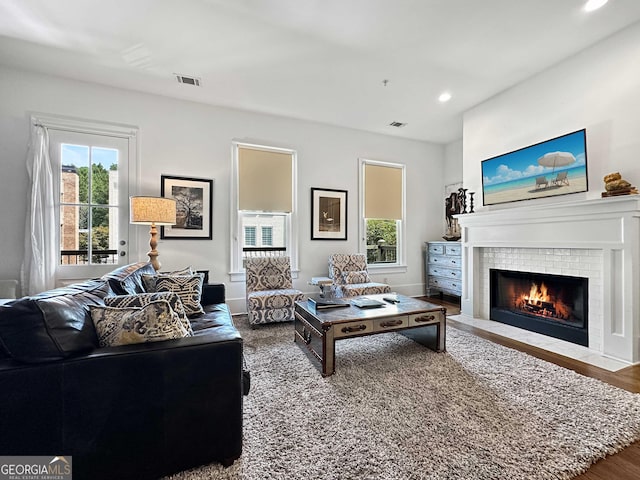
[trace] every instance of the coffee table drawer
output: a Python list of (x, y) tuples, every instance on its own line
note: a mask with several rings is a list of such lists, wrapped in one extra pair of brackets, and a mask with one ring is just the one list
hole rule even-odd
[(364, 334), (373, 332), (373, 320), (361, 320), (361, 321), (349, 323), (339, 324), (334, 325), (333, 329), (334, 331), (334, 338), (343, 338), (352, 336), (356, 336)]
[(398, 315), (398, 316), (386, 318), (374, 319), (373, 322), (373, 331), (375, 332), (390, 331), (396, 329), (406, 328), (409, 323), (409, 316), (405, 315)]
[(444, 321), (444, 315), (442, 311), (434, 311), (417, 314), (410, 314), (408, 322), (409, 322), (409, 327), (436, 323), (439, 322)]

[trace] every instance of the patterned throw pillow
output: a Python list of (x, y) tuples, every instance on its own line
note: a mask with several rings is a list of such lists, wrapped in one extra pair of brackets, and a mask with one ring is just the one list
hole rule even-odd
[(190, 316), (204, 313), (200, 302), (202, 293), (204, 274), (199, 273), (189, 276), (185, 276), (157, 275), (156, 282), (156, 292), (173, 292), (178, 294), (184, 306), (186, 313)]
[(139, 308), (145, 306), (154, 301), (161, 300), (167, 300), (173, 311), (177, 313), (183, 325), (187, 331), (189, 336), (193, 336), (193, 331), (180, 297), (176, 293), (170, 292), (157, 292), (155, 293), (149, 293), (133, 295), (129, 295), (105, 297), (104, 302), (106, 306), (117, 308), (131, 308), (135, 307)]
[(371, 281), (367, 271), (350, 271), (346, 272), (343, 272), (343, 278), (345, 284), (355, 284), (368, 283)]
[(100, 346), (105, 347), (159, 341), (186, 337), (188, 333), (179, 318), (177, 313), (173, 311), (166, 300), (159, 300), (150, 303), (141, 308), (118, 308), (98, 306), (90, 306), (91, 317), (97, 332)]
[(175, 271), (162, 272), (158, 272), (154, 274), (142, 274), (142, 282), (146, 292), (151, 293), (156, 291), (156, 279), (157, 275), (161, 275), (184, 276), (182, 275), (190, 276), (194, 274), (193, 269), (189, 266)]

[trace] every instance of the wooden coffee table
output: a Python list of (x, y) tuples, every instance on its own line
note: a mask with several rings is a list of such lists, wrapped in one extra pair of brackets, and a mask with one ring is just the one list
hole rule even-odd
[[(295, 302), (295, 340), (324, 376), (331, 376), (335, 371), (335, 341), (350, 338), (388, 332), (422, 328), (429, 326), (436, 329), (436, 351), (441, 352), (445, 351), (446, 330), (446, 311), (444, 307), (406, 296), (396, 295), (399, 302), (394, 304), (385, 302), (383, 307), (362, 309), (352, 305), (344, 308), (316, 309), (306, 300)], [(366, 298), (381, 300), (387, 295), (367, 295)], [(358, 297), (342, 299), (349, 301)], [(415, 336), (408, 335), (411, 339)]]

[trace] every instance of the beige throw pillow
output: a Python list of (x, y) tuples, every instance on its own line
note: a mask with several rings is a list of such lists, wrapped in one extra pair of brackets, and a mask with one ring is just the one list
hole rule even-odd
[(178, 294), (184, 306), (186, 312), (188, 316), (201, 314), (205, 313), (200, 303), (203, 285), (204, 274), (198, 273), (190, 276), (178, 276), (164, 275), (160, 274), (156, 276), (156, 292), (173, 292)]
[(176, 293), (170, 292), (156, 292), (154, 293), (149, 293), (133, 295), (128, 295), (105, 297), (104, 301), (106, 306), (117, 308), (129, 308), (133, 307), (138, 308), (145, 306), (153, 301), (162, 300), (168, 301), (173, 311), (177, 313), (183, 325), (187, 331), (189, 336), (193, 335), (192, 327), (180, 298)]
[(91, 317), (97, 332), (100, 347), (104, 347), (151, 342), (180, 338), (189, 336), (177, 313), (173, 311), (166, 300), (156, 300), (140, 308), (118, 308), (98, 306), (90, 306)]

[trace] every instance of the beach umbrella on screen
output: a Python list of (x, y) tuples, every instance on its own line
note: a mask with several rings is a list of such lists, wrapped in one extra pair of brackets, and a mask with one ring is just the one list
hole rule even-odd
[(538, 164), (542, 166), (548, 167), (552, 167), (552, 173), (556, 167), (561, 167), (570, 165), (576, 161), (576, 159), (572, 153), (568, 152), (563, 152), (558, 151), (547, 153), (538, 159)]

